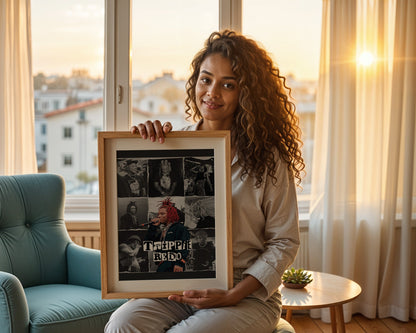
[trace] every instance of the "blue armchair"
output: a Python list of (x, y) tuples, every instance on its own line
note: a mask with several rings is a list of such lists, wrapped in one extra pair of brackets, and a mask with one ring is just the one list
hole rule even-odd
[(7, 333), (74, 333), (101, 333), (112, 312), (126, 300), (101, 300), (100, 257), (99, 251), (81, 247), (72, 242), (67, 232), (63, 218), (65, 192), (63, 179), (59, 176), (50, 174), (32, 174), (34, 175), (0, 176), (0, 331)]

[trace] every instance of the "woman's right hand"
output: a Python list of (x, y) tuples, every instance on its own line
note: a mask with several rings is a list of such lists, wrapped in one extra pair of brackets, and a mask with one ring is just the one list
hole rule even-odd
[(140, 123), (136, 126), (132, 126), (130, 130), (132, 134), (140, 134), (143, 139), (149, 138), (152, 142), (157, 140), (161, 143), (164, 143), (165, 138), (165, 134), (170, 132), (173, 128), (171, 122), (165, 122), (162, 127), (162, 123), (158, 120), (153, 121), (149, 120), (144, 123)]

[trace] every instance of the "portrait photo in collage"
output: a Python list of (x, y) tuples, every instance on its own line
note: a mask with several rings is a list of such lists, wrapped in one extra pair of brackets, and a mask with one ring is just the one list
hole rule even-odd
[[(214, 151), (210, 149), (186, 149), (188, 150), (117, 151), (117, 176), (119, 280), (206, 278), (215, 278), (215, 204)], [(164, 213), (171, 224), (163, 223)]]

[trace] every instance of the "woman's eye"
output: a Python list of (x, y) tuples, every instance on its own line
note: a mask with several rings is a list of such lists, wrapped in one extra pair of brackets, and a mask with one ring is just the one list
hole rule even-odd
[(210, 79), (205, 77), (203, 77), (202, 79), (201, 77), (201, 82), (205, 84), (206, 84), (210, 83)]
[(226, 83), (225, 82), (224, 87), (228, 89), (233, 89), (234, 88), (234, 84), (230, 83)]

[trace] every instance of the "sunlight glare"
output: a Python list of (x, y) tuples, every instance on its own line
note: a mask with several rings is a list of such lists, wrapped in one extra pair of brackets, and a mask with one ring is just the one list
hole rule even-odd
[(363, 52), (358, 56), (358, 64), (363, 66), (367, 67), (371, 65), (372, 65), (375, 60), (375, 58), (373, 54), (367, 51)]

